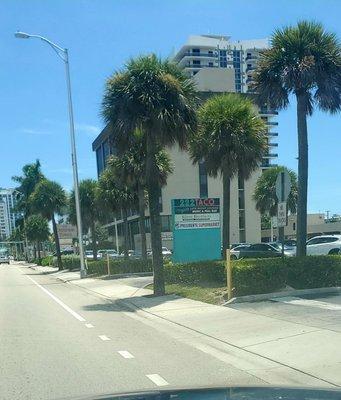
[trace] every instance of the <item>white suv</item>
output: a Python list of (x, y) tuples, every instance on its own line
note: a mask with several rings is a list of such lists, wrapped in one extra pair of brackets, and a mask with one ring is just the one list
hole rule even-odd
[(314, 237), (307, 241), (307, 255), (320, 255), (337, 254), (341, 254), (341, 235), (324, 235), (322, 236), (318, 236)]

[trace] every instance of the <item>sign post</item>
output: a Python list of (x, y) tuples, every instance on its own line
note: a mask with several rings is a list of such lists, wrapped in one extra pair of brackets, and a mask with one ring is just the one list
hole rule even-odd
[(180, 262), (186, 262), (216, 259), (221, 259), (220, 208), (220, 198), (190, 198), (188, 199), (172, 199), (172, 205), (173, 227), (173, 261)]
[(280, 240), (282, 244), (282, 257), (284, 257), (284, 228), (287, 224), (287, 199), (290, 193), (291, 189), (291, 180), (290, 175), (286, 169), (278, 174), (276, 181), (276, 194), (278, 201), (277, 225), (278, 227)]

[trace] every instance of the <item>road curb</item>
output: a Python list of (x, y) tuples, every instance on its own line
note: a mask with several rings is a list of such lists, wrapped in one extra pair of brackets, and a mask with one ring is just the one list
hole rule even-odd
[(263, 294), (242, 296), (238, 297), (235, 297), (221, 305), (224, 306), (228, 306), (232, 304), (248, 302), (259, 302), (273, 299), (274, 298), (284, 297), (291, 296), (296, 296), (320, 294), (330, 294), (334, 293), (337, 294), (341, 293), (341, 287), (329, 287), (325, 288), (320, 288), (306, 289), (292, 290)]

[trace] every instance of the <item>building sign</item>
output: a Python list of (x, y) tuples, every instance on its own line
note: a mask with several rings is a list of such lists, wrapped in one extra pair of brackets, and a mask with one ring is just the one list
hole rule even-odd
[(220, 228), (220, 204), (219, 198), (200, 199), (175, 199), (173, 204), (174, 214), (174, 229), (191, 229)]
[(187, 199), (172, 199), (172, 206), (173, 228), (173, 261), (178, 262), (186, 262), (215, 259), (221, 258), (221, 234), (220, 229), (221, 225), (220, 218), (220, 198), (189, 198)]

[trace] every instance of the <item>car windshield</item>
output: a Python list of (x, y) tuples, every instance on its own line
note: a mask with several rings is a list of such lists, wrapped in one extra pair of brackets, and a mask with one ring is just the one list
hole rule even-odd
[[(331, 398), (330, 388), (341, 398), (341, 195), (340, 183), (341, 139), (341, 0), (0, 0), (1, 65), (0, 69), (1, 127), (0, 220), (0, 400), (72, 399), (129, 398), (130, 393), (142, 400), (279, 400)], [(312, 388), (323, 388), (316, 395)]]

